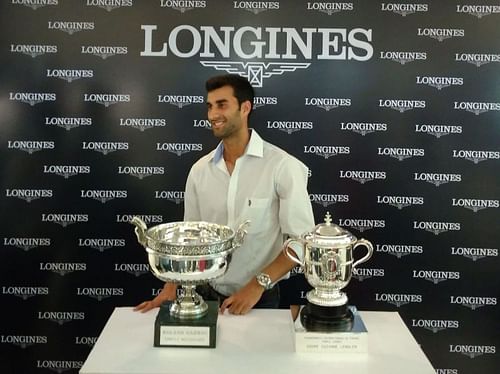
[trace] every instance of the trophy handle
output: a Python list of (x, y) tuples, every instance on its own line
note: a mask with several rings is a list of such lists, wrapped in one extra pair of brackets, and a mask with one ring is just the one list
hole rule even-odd
[(367, 249), (367, 254), (363, 257), (360, 259), (354, 262), (353, 267), (353, 268), (360, 264), (365, 262), (371, 258), (373, 251), (373, 245), (368, 241), (364, 239), (359, 239), (356, 243), (353, 248), (353, 252), (358, 246), (365, 246)]
[(240, 247), (243, 243), (243, 241), (247, 233), (247, 229), (250, 225), (251, 221), (247, 220), (240, 224), (236, 232), (234, 237), (233, 242), (234, 247)]
[(292, 243), (297, 243), (304, 247), (304, 246), (303, 242), (297, 239), (288, 239), (284, 242), (283, 246), (282, 251), (284, 255), (292, 261), (299, 265), (304, 266), (305, 266), (305, 262), (301, 261), (296, 257), (289, 252), (289, 245)]
[(131, 219), (130, 223), (136, 226), (135, 230), (134, 230), (137, 237), (139, 243), (145, 247), (147, 242), (145, 233), (147, 229), (147, 225), (146, 224), (140, 217), (136, 216), (135, 216)]

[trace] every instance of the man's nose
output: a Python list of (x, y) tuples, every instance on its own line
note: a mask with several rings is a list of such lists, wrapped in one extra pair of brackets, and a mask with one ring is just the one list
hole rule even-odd
[(219, 111), (217, 109), (213, 108), (209, 109), (207, 114), (209, 120), (211, 120), (215, 119), (219, 117)]

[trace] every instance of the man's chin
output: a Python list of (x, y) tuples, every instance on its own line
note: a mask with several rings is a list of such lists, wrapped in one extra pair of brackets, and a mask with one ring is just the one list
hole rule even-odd
[(224, 129), (216, 129), (212, 128), (212, 132), (215, 137), (219, 139), (223, 139), (225, 138), (227, 134), (222, 130)]

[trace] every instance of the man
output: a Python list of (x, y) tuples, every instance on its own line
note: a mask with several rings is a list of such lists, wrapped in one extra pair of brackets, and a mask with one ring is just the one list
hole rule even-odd
[[(312, 229), (314, 225), (312, 209), (307, 190), (307, 167), (297, 159), (275, 146), (262, 140), (255, 130), (248, 128), (248, 120), (253, 106), (254, 90), (246, 79), (236, 75), (224, 75), (211, 78), (206, 82), (208, 118), (214, 135), (221, 140), (216, 149), (196, 162), (190, 170), (185, 188), (185, 221), (206, 221), (225, 225), (236, 228), (247, 219), (251, 221), (243, 245), (234, 252), (226, 274), (210, 283), (208, 293), (222, 298), (221, 314), (227, 309), (231, 314), (245, 314), (254, 307), (279, 307), (279, 291), (275, 284), (295, 266), (281, 251), (284, 235), (297, 236)], [(175, 299), (176, 285), (167, 282), (159, 295), (152, 300), (141, 303), (134, 309), (144, 312), (159, 306), (163, 301)]]

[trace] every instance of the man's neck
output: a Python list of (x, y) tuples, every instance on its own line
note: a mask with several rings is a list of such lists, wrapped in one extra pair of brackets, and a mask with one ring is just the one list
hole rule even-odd
[(249, 142), (250, 138), (250, 131), (247, 129), (243, 130), (238, 136), (227, 138), (223, 140), (224, 149), (223, 156), (226, 162), (234, 165), (237, 159), (244, 154), (246, 148)]

